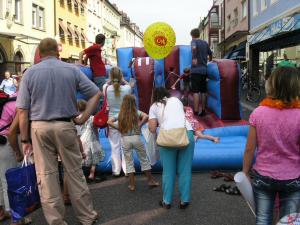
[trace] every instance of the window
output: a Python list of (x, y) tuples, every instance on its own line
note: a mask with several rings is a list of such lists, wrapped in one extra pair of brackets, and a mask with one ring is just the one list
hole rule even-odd
[(59, 1), (61, 6), (64, 6), (64, 0), (61, 0)]
[(21, 0), (15, 0), (15, 20), (17, 23), (21, 23)]
[(75, 37), (76, 46), (79, 46), (80, 36), (80, 34), (78, 30), (78, 26), (74, 25), (74, 29)]
[(261, 0), (261, 11), (265, 10), (267, 7), (267, 0)]
[(258, 4), (258, 0), (253, 0), (253, 16), (257, 16), (258, 14), (258, 8), (257, 10)]
[(72, 9), (72, 0), (67, 0), (67, 2), (68, 10), (71, 11)]
[(79, 8), (78, 1), (76, 0), (74, 2), (74, 9), (76, 14), (79, 14)]
[(39, 29), (44, 30), (44, 20), (45, 16), (44, 12), (45, 14), (44, 9), (45, 8), (39, 7), (38, 16), (39, 14), (39, 21), (38, 19), (39, 25)]
[(85, 42), (87, 38), (86, 37), (84, 31), (85, 30), (81, 28), (81, 42), (83, 49), (85, 46)]
[(216, 12), (212, 12), (210, 15), (210, 25), (213, 29), (214, 28), (218, 27), (219, 23), (219, 18), (217, 13)]
[(231, 15), (229, 15), (231, 14), (227, 15), (227, 24), (226, 22), (227, 26), (227, 32), (231, 31), (230, 30), (231, 19)]
[(81, 16), (82, 14), (83, 16), (85, 12), (84, 8), (84, 4), (82, 0), (81, 0), (80, 7)]
[(238, 25), (238, 10), (236, 7), (234, 10), (234, 16), (233, 25), (234, 27)]
[(72, 40), (73, 39), (72, 32), (70, 28), (71, 27), (71, 23), (67, 22), (68, 36), (69, 40)]
[(32, 7), (32, 27), (35, 28), (42, 30), (44, 30), (45, 26), (44, 22), (45, 14), (44, 8), (40, 7), (36, 6), (38, 5), (33, 4)]
[(242, 3), (242, 19), (246, 17), (247, 17), (247, 4), (246, 0), (244, 0)]
[(32, 26), (35, 28), (37, 28), (37, 12), (38, 10), (37, 5), (33, 4), (32, 7)]
[(97, 16), (100, 16), (100, 8), (99, 1), (97, 1), (97, 14), (96, 12)]
[(65, 35), (66, 36), (68, 35), (68, 31), (65, 26), (64, 27), (63, 20), (61, 19), (59, 19), (59, 35), (62, 41), (66, 40), (65, 39)]

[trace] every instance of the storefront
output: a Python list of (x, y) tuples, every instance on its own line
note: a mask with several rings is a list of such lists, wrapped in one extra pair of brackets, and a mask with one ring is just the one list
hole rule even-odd
[(249, 48), (249, 66), (250, 74), (258, 81), (262, 84), (266, 76), (272, 69), (276, 68), (277, 64), (286, 57), (298, 67), (300, 67), (300, 13), (298, 13), (285, 17), (274, 22), (268, 26), (263, 29), (258, 31), (250, 36), (248, 40)]
[(18, 74), (22, 72), (26, 68), (30, 66), (33, 61), (34, 55), (35, 50), (39, 42), (39, 39), (34, 38), (21, 34), (0, 32), (0, 77), (4, 78), (3, 77), (5, 71), (7, 70), (14, 74)]

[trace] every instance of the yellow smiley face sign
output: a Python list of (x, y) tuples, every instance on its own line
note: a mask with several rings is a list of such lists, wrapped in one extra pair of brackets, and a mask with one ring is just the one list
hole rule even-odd
[(144, 34), (144, 40), (143, 38), (144, 47), (149, 56), (155, 59), (162, 59), (168, 56), (169, 54), (172, 50), (175, 45), (176, 41), (176, 38), (175, 33), (171, 26), (169, 24), (162, 22), (158, 22), (151, 24), (146, 30)]

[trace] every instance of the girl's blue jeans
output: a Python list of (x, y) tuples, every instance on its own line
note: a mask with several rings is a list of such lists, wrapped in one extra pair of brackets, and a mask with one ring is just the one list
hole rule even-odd
[(275, 203), (276, 195), (279, 194), (279, 204), (280, 208), (279, 213), (279, 218), (282, 218), (287, 215), (294, 213), (300, 213), (300, 177), (296, 179), (290, 180), (276, 180), (269, 177), (262, 176), (256, 172), (254, 176), (253, 185), (253, 189), (256, 207), (256, 225), (272, 225), (273, 217), (273, 212)]

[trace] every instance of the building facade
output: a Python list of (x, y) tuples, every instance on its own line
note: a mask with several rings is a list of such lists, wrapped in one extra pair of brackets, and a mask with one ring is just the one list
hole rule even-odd
[(143, 45), (143, 33), (142, 33), (137, 25), (133, 23), (131, 23), (130, 19), (127, 15), (126, 13), (122, 12), (122, 17), (120, 25), (120, 39), (118, 48), (119, 47), (142, 47)]
[(54, 37), (54, 2), (47, 0), (0, 0), (0, 75), (2, 75), (6, 69), (14, 73), (18, 73), (33, 63), (36, 48), (41, 39), (48, 37)]
[(218, 0), (213, 2), (213, 5), (209, 11), (207, 16), (201, 20), (199, 26), (200, 34), (200, 38), (208, 42), (208, 43), (210, 47), (213, 52), (214, 57), (219, 58), (221, 57), (221, 52), (218, 46), (219, 42), (219, 29), (220, 31), (222, 25), (221, 16), (221, 5), (222, 1)]
[(243, 61), (246, 59), (245, 55), (245, 51), (249, 27), (248, 14), (248, 0), (224, 0), (224, 39), (222, 43), (224, 55), (222, 57), (232, 59), (234, 60)]
[(60, 56), (63, 61), (76, 62), (79, 58), (79, 52), (81, 51), (89, 45), (87, 35), (86, 37), (87, 17), (87, 0), (55, 0), (55, 8), (54, 12), (55, 18), (55, 36), (60, 43), (61, 47), (60, 52)]
[(87, 12), (87, 36), (89, 43), (94, 43), (95, 41), (95, 36), (100, 33), (103, 33), (102, 18), (102, 10), (103, 8), (102, 3), (103, 5), (102, 1), (98, 0), (87, 0), (87, 7), (88, 5)]
[(143, 31), (142, 33), (140, 29), (135, 23), (131, 23), (131, 25), (134, 31), (134, 47), (142, 47), (144, 46), (143, 41)]
[(121, 11), (120, 13), (116, 5), (111, 4), (108, 0), (103, 0), (102, 11), (102, 20), (103, 32), (106, 37), (106, 40), (105, 45), (103, 48), (104, 59), (109, 63), (115, 65), (117, 64), (116, 49), (119, 45), (120, 35)]
[(200, 39), (201, 39), (207, 42), (209, 41), (209, 29), (208, 18), (207, 16), (203, 18), (200, 18), (200, 22), (198, 28), (199, 26), (200, 34)]
[[(249, 52), (249, 64), (250, 74), (257, 78), (263, 79), (269, 69), (267, 67), (275, 68), (278, 63), (283, 59), (283, 55), (286, 54), (288, 58), (294, 62), (299, 68), (300, 62), (300, 0), (291, 0), (287, 1), (283, 0), (252, 0), (250, 6), (250, 34), (248, 38)], [(272, 56), (273, 60), (266, 60)]]

